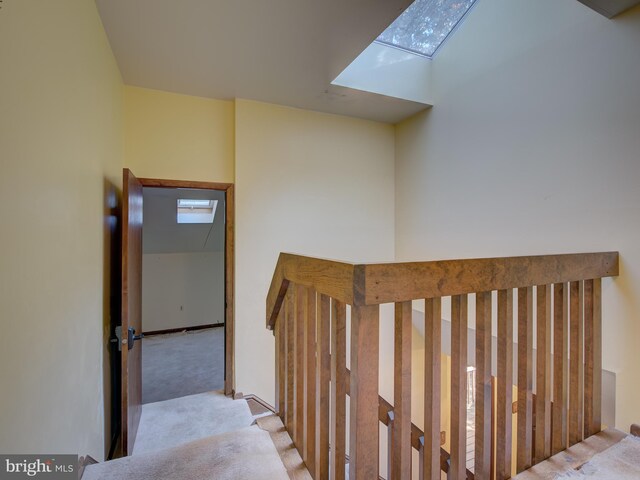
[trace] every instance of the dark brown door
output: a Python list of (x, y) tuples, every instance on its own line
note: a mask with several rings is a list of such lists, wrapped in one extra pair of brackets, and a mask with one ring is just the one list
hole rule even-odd
[(142, 330), (142, 311), (141, 306), (142, 284), (142, 237), (143, 215), (143, 189), (141, 183), (128, 169), (123, 169), (122, 255), (122, 339), (121, 343), (122, 393), (122, 429), (121, 436), (123, 454), (128, 455), (132, 454), (141, 414), (142, 392), (142, 344), (136, 337)]

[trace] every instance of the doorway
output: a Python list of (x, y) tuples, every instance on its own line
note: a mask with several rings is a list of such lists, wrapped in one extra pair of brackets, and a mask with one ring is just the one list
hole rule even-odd
[[(137, 433), (142, 404), (163, 400), (151, 391), (145, 400), (143, 389), (143, 342), (163, 344), (166, 351), (158, 350), (155, 360), (162, 362), (167, 359), (167, 350), (184, 351), (195, 345), (206, 354), (207, 341), (219, 340), (218, 355), (223, 361), (218, 378), (211, 378), (212, 383), (201, 385), (205, 390), (217, 384), (227, 396), (234, 396), (234, 184), (141, 178), (136, 178), (130, 170), (124, 168), (123, 177), (122, 278), (121, 375), (121, 443), (123, 454), (131, 454)], [(219, 294), (212, 290), (209, 298), (193, 299), (208, 288), (204, 275), (209, 267), (214, 270), (211, 282), (218, 284)], [(181, 265), (181, 278), (169, 278), (160, 274), (171, 263)], [(160, 284), (147, 298), (143, 298), (143, 273), (146, 264), (148, 284)], [(189, 395), (195, 392), (180, 389), (179, 377), (175, 385), (159, 395)], [(156, 370), (156, 383), (168, 377), (160, 364)], [(156, 342), (161, 336), (172, 342)], [(215, 371), (203, 373), (215, 377)], [(196, 356), (193, 365), (199, 364)]]
[[(234, 184), (223, 183), (140, 178), (139, 181), (143, 188), (143, 203), (146, 196), (159, 197), (152, 192), (168, 192), (176, 201), (173, 205), (176, 210), (172, 210), (170, 214), (176, 219), (176, 225), (187, 226), (204, 225), (202, 229), (207, 232), (204, 237), (200, 234), (191, 235), (187, 230), (183, 235), (190, 238), (176, 240), (184, 243), (186, 249), (197, 249), (197, 243), (202, 241), (203, 250), (210, 248), (221, 251), (223, 255), (224, 274), (222, 279), (224, 292), (222, 300), (223, 313), (224, 361), (223, 387), (225, 395), (231, 396), (235, 393), (233, 337), (234, 331), (234, 231), (235, 210), (234, 197)], [(219, 200), (214, 211), (214, 224), (177, 224), (177, 201), (178, 197), (188, 199), (208, 199)], [(147, 221), (143, 215), (143, 231), (144, 233)], [(145, 317), (143, 310), (143, 332), (147, 329), (144, 323)], [(150, 332), (163, 329), (150, 328)], [(220, 323), (215, 321), (207, 325), (212, 325)], [(144, 254), (144, 235), (143, 237), (143, 256)], [(149, 220), (154, 221), (153, 217)]]
[(142, 404), (152, 403), (210, 391), (224, 390), (224, 333), (225, 317), (224, 299), (225, 191), (198, 189), (143, 187), (142, 283)]

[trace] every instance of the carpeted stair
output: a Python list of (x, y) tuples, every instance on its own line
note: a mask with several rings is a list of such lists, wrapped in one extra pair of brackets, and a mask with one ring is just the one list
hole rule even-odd
[[(90, 465), (85, 468), (82, 480), (234, 480), (242, 479), (272, 480), (300, 478), (300, 467), (307, 472), (300, 458), (287, 461), (288, 467), (283, 463), (283, 453), (274, 446), (274, 432), (288, 436), (279, 418), (273, 414), (268, 421), (263, 415), (258, 423), (244, 400), (232, 400), (215, 391), (144, 405), (133, 455), (102, 463)], [(293, 468), (298, 468), (298, 474), (291, 477), (287, 471)]]
[(107, 462), (90, 465), (85, 469), (82, 480), (235, 480), (241, 479), (288, 480), (288, 474), (272, 441), (269, 433), (253, 425), (239, 430), (197, 440), (172, 448), (125, 457)]

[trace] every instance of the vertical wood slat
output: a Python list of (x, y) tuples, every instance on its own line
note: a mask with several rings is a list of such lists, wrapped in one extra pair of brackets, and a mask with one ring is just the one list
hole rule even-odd
[(466, 400), (467, 384), (466, 380), (467, 356), (467, 326), (468, 322), (467, 307), (467, 295), (459, 295), (451, 297), (451, 360), (452, 364), (451, 371), (451, 435), (450, 472), (451, 478), (466, 478), (466, 445), (467, 435), (466, 412)]
[(498, 326), (497, 349), (498, 364), (497, 375), (498, 388), (497, 395), (496, 456), (496, 480), (511, 478), (512, 426), (513, 352), (513, 289), (498, 291)]
[(400, 480), (410, 478), (411, 472), (412, 449), (411, 444), (411, 378), (412, 330), (412, 301), (395, 303), (394, 348), (394, 402), (393, 421), (390, 429), (392, 441), (388, 448), (392, 451), (391, 460), (391, 479)]
[(568, 413), (569, 417), (569, 441), (568, 446), (571, 446), (583, 440), (583, 396), (584, 392), (583, 373), (584, 369), (583, 364), (583, 282), (580, 281), (570, 282), (570, 372), (569, 409)]
[(551, 453), (551, 347), (551, 284), (536, 287), (537, 305), (537, 319), (536, 323), (537, 333), (536, 372), (536, 418), (535, 441), (535, 456), (534, 463), (536, 464), (550, 457)]
[(368, 480), (378, 478), (379, 454), (378, 397), (379, 349), (379, 305), (368, 305), (366, 306), (353, 306), (351, 318), (351, 363), (350, 406), (350, 461), (349, 474), (350, 480)]
[(425, 442), (425, 437), (421, 436), (419, 440), (420, 441), (420, 445), (418, 453), (419, 460), (418, 473), (418, 478), (421, 480), (426, 477), (425, 476), (424, 460)]
[(394, 448), (394, 425), (393, 425), (395, 417), (394, 414), (394, 410), (387, 412), (387, 475), (386, 479), (394, 479), (395, 471), (397, 467), (394, 466), (394, 457), (395, 453)]
[(277, 320), (273, 331), (275, 342), (275, 346), (274, 350), (275, 354), (275, 405), (279, 415), (281, 415), (283, 411), (281, 408), (281, 402), (280, 385), (281, 387), (283, 377), (280, 370), (281, 359), (280, 355), (281, 335), (281, 329), (283, 322), (280, 320), (285, 316), (281, 310), (280, 316)]
[(316, 421), (315, 461), (314, 478), (318, 480), (328, 478), (329, 472), (329, 446), (330, 412), (329, 408), (331, 369), (330, 344), (330, 300), (327, 295), (318, 295), (317, 322), (316, 363)]
[(533, 287), (525, 287), (518, 289), (518, 369), (517, 373), (518, 381), (517, 441), (517, 473), (532, 467), (533, 406)]
[(552, 413), (552, 455), (567, 448), (567, 415), (568, 347), (568, 333), (567, 329), (568, 317), (568, 289), (566, 283), (554, 284), (554, 348), (553, 379), (554, 389)]
[(491, 440), (492, 418), (491, 400), (492, 396), (491, 377), (492, 339), (492, 303), (491, 292), (476, 293), (476, 390), (475, 423), (475, 458), (474, 475), (477, 480), (489, 480), (491, 475), (491, 455), (492, 445)]
[(305, 333), (305, 357), (306, 361), (305, 382), (305, 421), (304, 436), (306, 449), (304, 453), (304, 460), (310, 473), (315, 471), (316, 415), (316, 293), (314, 289), (308, 287), (306, 297), (307, 303), (306, 310)]
[(330, 480), (345, 480), (345, 461), (346, 447), (345, 443), (346, 411), (346, 305), (338, 301), (332, 299), (331, 330), (331, 406), (330, 451)]
[(601, 279), (585, 280), (584, 289), (584, 313), (585, 323), (584, 330), (585, 352), (585, 374), (584, 397), (584, 436), (587, 437), (598, 433), (601, 429), (602, 368), (602, 332), (601, 309)]
[(293, 441), (301, 454), (304, 455), (304, 376), (305, 370), (304, 343), (306, 300), (307, 288), (301, 285), (296, 285), (294, 326), (295, 334), (295, 376), (294, 385), (295, 399), (294, 408), (295, 424)]
[(441, 298), (425, 299), (425, 371), (424, 394), (424, 425), (423, 472), (422, 480), (440, 480), (441, 476), (440, 469), (440, 442), (441, 408), (440, 400), (441, 386)]
[(496, 449), (497, 441), (496, 437), (497, 433), (497, 402), (498, 386), (497, 377), (493, 376), (491, 378), (492, 400), (491, 408), (493, 413), (492, 412), (491, 435), (491, 471), (492, 479), (496, 479), (496, 470), (497, 464)]
[(285, 306), (286, 308), (286, 336), (287, 340), (286, 344), (287, 354), (287, 369), (286, 378), (287, 383), (286, 394), (286, 420), (285, 424), (288, 432), (293, 438), (295, 417), (294, 414), (294, 384), (295, 374), (294, 370), (295, 356), (295, 332), (294, 328), (295, 320), (294, 307), (295, 297), (295, 285), (291, 284), (287, 293)]
[(286, 343), (286, 307), (281, 309), (279, 317), (277, 321), (275, 334), (276, 342), (275, 350), (276, 352), (276, 388), (277, 398), (276, 403), (279, 415), (283, 423), (285, 422), (286, 402)]

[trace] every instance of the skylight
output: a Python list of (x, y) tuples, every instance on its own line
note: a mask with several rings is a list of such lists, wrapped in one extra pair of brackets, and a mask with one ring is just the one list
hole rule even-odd
[(209, 223), (213, 223), (218, 200), (202, 199), (177, 199), (177, 223), (192, 224)]
[(432, 57), (440, 46), (464, 16), (476, 0), (416, 0), (377, 38), (377, 42), (392, 46), (425, 56)]

